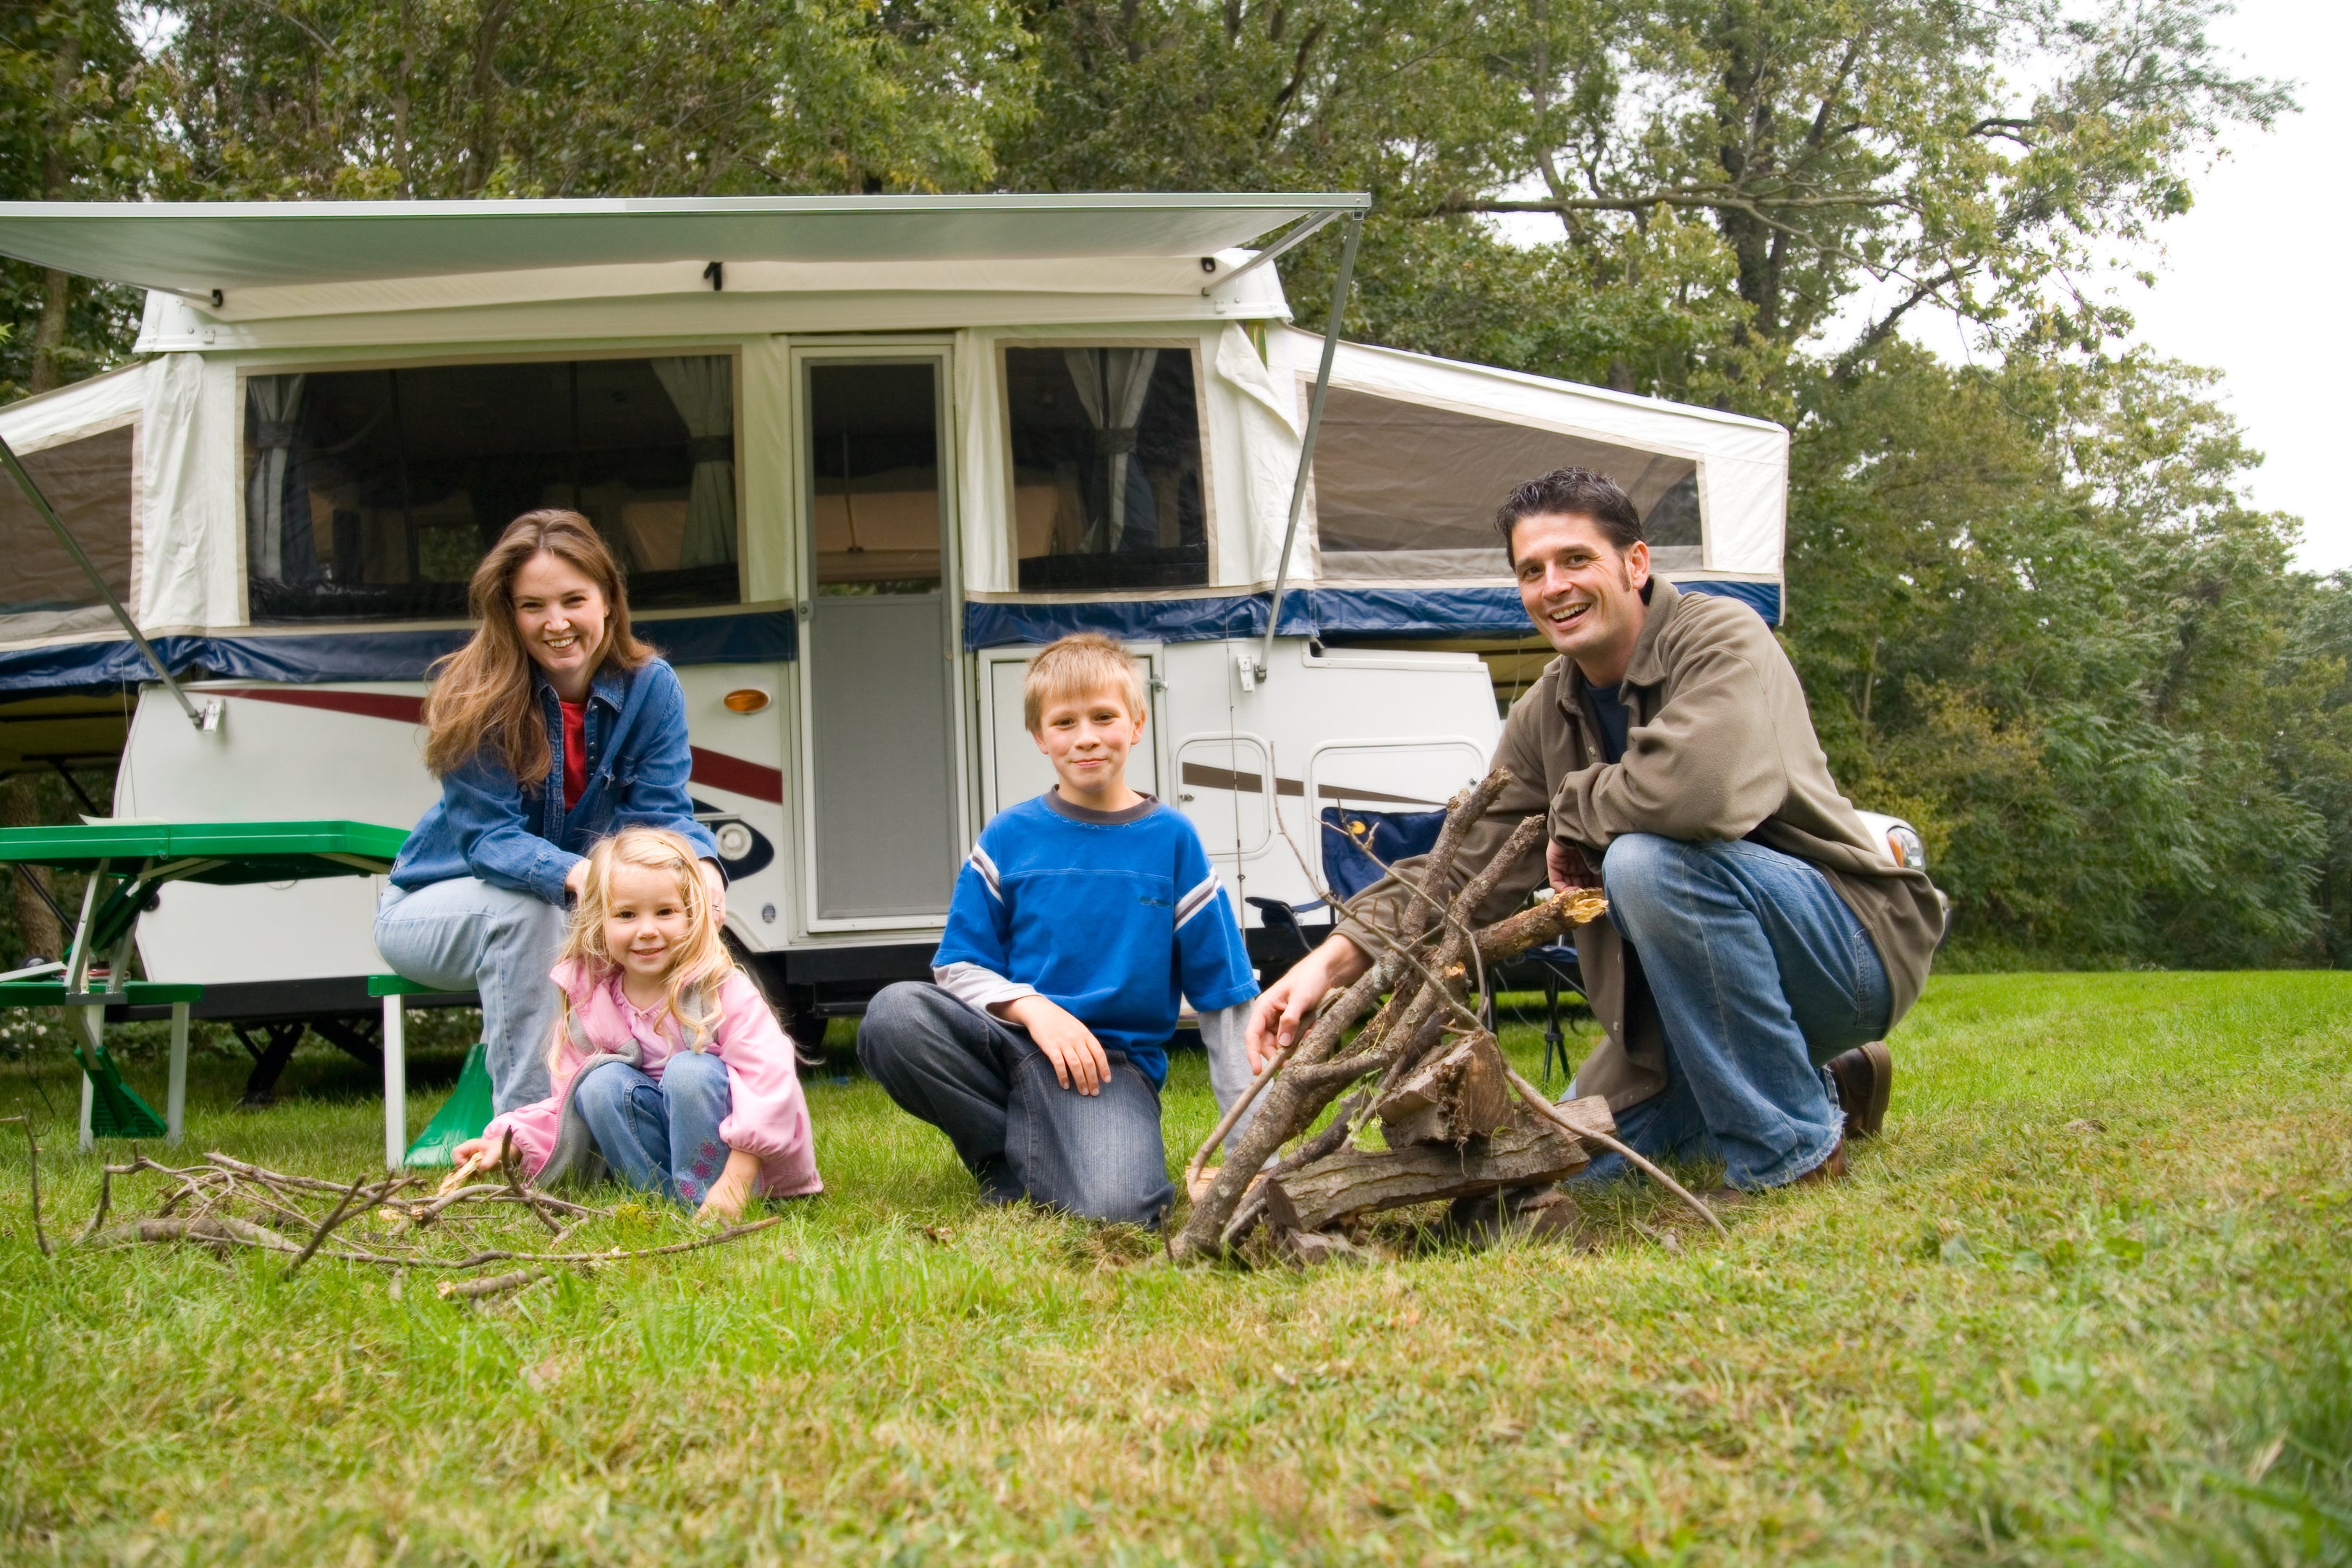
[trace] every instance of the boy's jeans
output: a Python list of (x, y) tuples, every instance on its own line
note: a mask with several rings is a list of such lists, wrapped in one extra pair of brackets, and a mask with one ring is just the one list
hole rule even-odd
[(568, 918), (567, 912), (533, 895), (463, 876), (409, 891), (389, 886), (380, 901), (373, 933), (380, 954), (394, 972), (420, 983), (451, 990), (478, 990), (482, 1006), (483, 1040), (496, 1111), (502, 1113), (539, 1101), (549, 1094), (548, 1059), (560, 997), (550, 973), (558, 957)]
[(943, 1131), (992, 1203), (1022, 1198), (1100, 1221), (1158, 1227), (1175, 1196), (1167, 1176), (1158, 1092), (1122, 1052), (1107, 1051), (1111, 1078), (1094, 1097), (1064, 1087), (1026, 1031), (973, 1009), (928, 982), (902, 982), (887, 988), (870, 1003), (858, 1032), (859, 1061), (901, 1108)]
[[(1821, 872), (1806, 862), (1748, 841), (1687, 841), (1631, 833), (1612, 841), (1601, 865), (1611, 917), (1637, 956), (1666, 1038), (1667, 1086), (1661, 1093), (1618, 1114), (1620, 1138), (1644, 1155), (1722, 1158), (1728, 1185), (1746, 1190), (1785, 1185), (1827, 1161), (1843, 1136), (1843, 1113), (1822, 1065), (1844, 1050), (1884, 1037), (1892, 1006), (1887, 977), (1873, 941)], [(1626, 1163), (1613, 1152), (1596, 1158), (1578, 1181), (1621, 1176)]]
[(624, 1062), (609, 1062), (594, 1068), (581, 1082), (573, 1098), (603, 1156), (614, 1174), (628, 1186), (698, 1207), (726, 1166), (731, 1151), (719, 1140), (719, 1128), (731, 1109), (731, 1092), (725, 1063), (716, 1055), (682, 1051), (667, 1058), (659, 1082)]

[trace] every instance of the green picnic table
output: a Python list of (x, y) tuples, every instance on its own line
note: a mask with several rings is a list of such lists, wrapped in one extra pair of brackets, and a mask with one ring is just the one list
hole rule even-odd
[[(0, 863), (88, 873), (89, 881), (61, 972), (0, 982), (0, 1006), (61, 1006), (76, 1019), (82, 1040), (71, 1049), (83, 1069), (80, 1143), (88, 1150), (96, 1135), (165, 1138), (176, 1145), (182, 1132), (189, 1003), (201, 999), (202, 987), (130, 981), (128, 972), (137, 922), (163, 886), (178, 881), (235, 886), (336, 876), (372, 876), (388, 872), (408, 833), (406, 829), (341, 821), (187, 822), (121, 820), (67, 826), (0, 829)], [(173, 1024), (167, 1114), (163, 1119), (129, 1090), (102, 1040), (109, 1009), (168, 1002)], [(397, 1057), (397, 1043), (387, 1040), (387, 1078)]]

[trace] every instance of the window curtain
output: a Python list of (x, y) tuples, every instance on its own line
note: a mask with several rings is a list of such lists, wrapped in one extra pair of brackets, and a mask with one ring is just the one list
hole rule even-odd
[(299, 374), (250, 377), (247, 382), (249, 405), (255, 420), (254, 459), (247, 481), (247, 507), (249, 560), (253, 577), (272, 581), (310, 580), (318, 576), (308, 498), (294, 454), (305, 376)]
[(737, 528), (733, 443), (732, 363), (727, 357), (656, 358), (650, 366), (688, 428), (694, 460), (686, 527), (678, 561), (680, 569), (724, 564), (735, 560)]
[(1152, 349), (1066, 349), (1065, 361), (1083, 407), (1095, 430), (1096, 450), (1108, 459), (1108, 513), (1107, 528), (1101, 531), (1090, 523), (1080, 553), (1106, 553), (1121, 549), (1126, 528), (1129, 470), (1136, 444), (1137, 424), (1147, 397), (1159, 350)]

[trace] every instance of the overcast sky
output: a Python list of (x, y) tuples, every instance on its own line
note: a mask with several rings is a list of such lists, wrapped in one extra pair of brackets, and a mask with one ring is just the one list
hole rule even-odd
[(2224, 398), (2266, 460), (2252, 479), (2255, 505), (2298, 515), (2305, 525), (2301, 563), (2319, 571), (2352, 568), (2352, 504), (2334, 464), (2347, 445), (2345, 386), (2352, 350), (2352, 301), (2337, 276), (2352, 225), (2337, 192), (2342, 158), (2352, 142), (2352, 10), (2315, 0), (2240, 0), (2238, 13), (2215, 26), (2214, 38), (2239, 52), (2244, 70), (2294, 80), (2301, 110), (2267, 134), (2250, 130), (2231, 135), (2231, 154), (2202, 179), (2194, 211), (2166, 226), (2158, 287), (2148, 291), (2126, 282), (2119, 297), (2137, 317), (2140, 339), (2156, 350), (2225, 371)]

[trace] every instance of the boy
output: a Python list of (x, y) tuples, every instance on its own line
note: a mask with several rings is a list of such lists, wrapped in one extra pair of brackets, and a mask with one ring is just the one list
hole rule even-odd
[(1058, 778), (1055, 788), (992, 819), (959, 874), (930, 984), (899, 982), (877, 996), (858, 1030), (859, 1060), (902, 1109), (944, 1131), (992, 1203), (1024, 1198), (1101, 1221), (1158, 1226), (1171, 1201), (1158, 1104), (1181, 996), (1198, 1011), (1223, 1104), (1248, 1082), (1242, 1033), (1256, 988), (1234, 917), (1194, 830), (1181, 814), (1128, 786), (1125, 763), (1146, 722), (1142, 675), (1115, 639), (1085, 632), (1056, 641), (1032, 661), (1024, 682), (1024, 723)]

